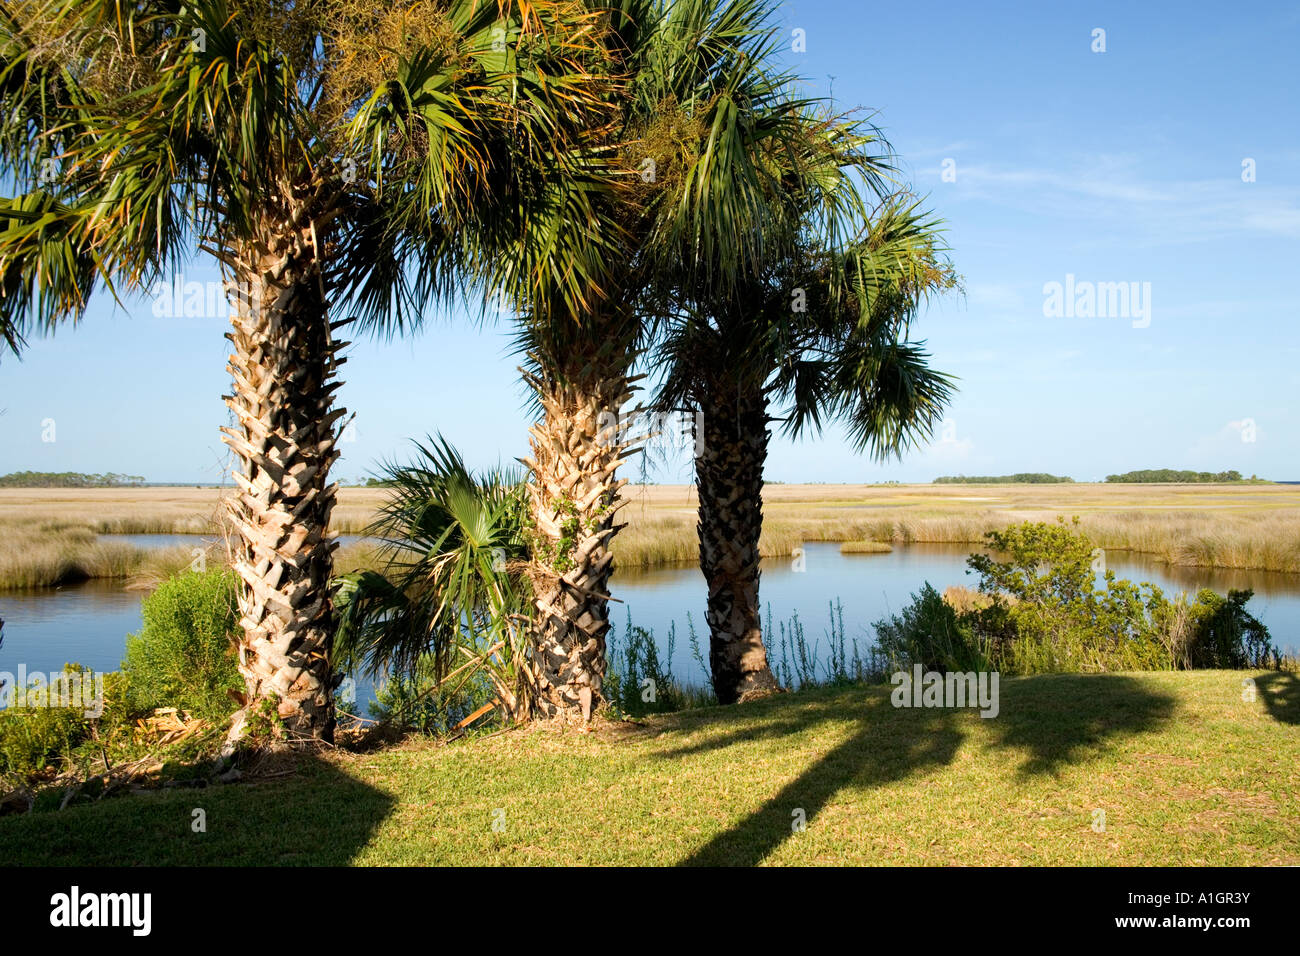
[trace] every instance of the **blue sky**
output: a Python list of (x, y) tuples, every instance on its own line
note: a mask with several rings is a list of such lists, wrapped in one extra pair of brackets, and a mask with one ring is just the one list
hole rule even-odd
[[(961, 378), (947, 425), (930, 445), (884, 465), (851, 452), (835, 427), (819, 438), (774, 442), (766, 477), (783, 481), (928, 481), (938, 475), (1048, 471), (1086, 480), (1135, 468), (1235, 469), (1274, 478), (1300, 479), (1294, 437), (1300, 430), (1300, 304), (1295, 287), (1300, 241), (1300, 4), (1258, 3), (1235, 9), (1215, 4), (1006, 3), (914, 5), (790, 0), (780, 10), (789, 61), (823, 94), (832, 82), (837, 104), (872, 110), (900, 156), (904, 177), (943, 219), (966, 293), (933, 303), (914, 328), (933, 350), (935, 365)], [(94, 302), (83, 324), (33, 342), (21, 361), (0, 359), (0, 470), (128, 472), (156, 481), (217, 481), (227, 460), (217, 429), (226, 422), (224, 317), (156, 317), (148, 299), (122, 310), (106, 298)], [(454, 319), (437, 320), (416, 338), (390, 343), (360, 340), (351, 347), (340, 400), (358, 416), (336, 475), (351, 480), (407, 453), (408, 439), (441, 430), (478, 466), (511, 460), (526, 451), (526, 417), (506, 325), (485, 329)], [(1135, 282), (1150, 315), (1045, 316), (1045, 285)], [(657, 481), (690, 481), (689, 463), (680, 455), (650, 470)], [(216, 269), (196, 258), (183, 280), (216, 281)], [(1093, 52), (1095, 29), (1105, 30), (1105, 52)], [(1254, 182), (1242, 181), (1246, 159), (1254, 160)]]

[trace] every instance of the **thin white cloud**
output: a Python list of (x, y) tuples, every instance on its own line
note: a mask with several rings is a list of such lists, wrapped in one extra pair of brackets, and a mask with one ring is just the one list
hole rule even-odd
[(1110, 243), (1119, 232), (1126, 240), (1168, 244), (1247, 236), (1300, 238), (1300, 189), (1261, 181), (1242, 183), (1238, 168), (1226, 168), (1221, 178), (1193, 180), (1154, 180), (1142, 174), (1143, 165), (1136, 157), (1101, 155), (1080, 160), (1072, 169), (1017, 168), (986, 164), (956, 165), (956, 182), (942, 182), (939, 165), (925, 168), (924, 183), (946, 198), (990, 202), (1064, 222), (1073, 221), (1110, 224), (1114, 231), (1091, 241), (1095, 244)]

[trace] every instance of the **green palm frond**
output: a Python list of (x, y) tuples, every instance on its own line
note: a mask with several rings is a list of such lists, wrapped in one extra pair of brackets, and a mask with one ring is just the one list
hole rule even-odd
[(444, 676), (465, 651), (480, 656), (500, 642), (506, 642), (501, 662), (526, 657), (526, 639), (511, 616), (523, 613), (530, 590), (521, 570), (528, 556), (522, 477), (509, 469), (479, 475), (469, 471), (458, 452), (441, 436), (430, 443), (417, 443), (414, 463), (388, 466), (384, 476), (392, 492), (368, 534), (380, 539), (385, 568), (344, 578), (339, 596), (340, 620), (337, 645), (348, 667), (360, 666), (372, 674), (412, 672), (421, 659), (433, 659), (436, 676)]
[(803, 134), (792, 136), (785, 152), (771, 160), (783, 169), (783, 193), (768, 196), (775, 227), (786, 235), (771, 244), (757, 267), (743, 272), (734, 286), (678, 278), (672, 314), (656, 345), (656, 361), (662, 371), (655, 404), (664, 409), (697, 403), (710, 381), (720, 380), (762, 388), (777, 405), (787, 435), (820, 431), (828, 420), (844, 420), (852, 443), (878, 457), (897, 455), (929, 435), (951, 398), (955, 380), (929, 368), (922, 344), (908, 341), (912, 321), (929, 297), (957, 286), (939, 223), (912, 193), (888, 190), (888, 148), (876, 128), (803, 109)]
[[(581, 307), (603, 273), (599, 221), (589, 213), (598, 196), (615, 188), (583, 144), (589, 129), (606, 121), (610, 85), (597, 12), (575, 0), (397, 1), (380, 9), (356, 0), (324, 0), (269, 10), (232, 0), (199, 0), (181, 5), (161, 0), (29, 0), (0, 10), (0, 153), (13, 177), (11, 196), (0, 198), (0, 334), (14, 351), (28, 334), (79, 316), (99, 283), (145, 290), (200, 246), (221, 258), (230, 242), (254, 236), (285, 209), (297, 209), (330, 255), (323, 268), (331, 301), (375, 331), (400, 332), (419, 322), (430, 298), (445, 301), (469, 281), (491, 286), (504, 276), (520, 298), (548, 296)], [(502, 274), (500, 249), (524, 228), (550, 238), (544, 252)], [(393, 50), (366, 41), (366, 33), (410, 15), (413, 26)], [(597, 242), (578, 242), (579, 231), (596, 234)]]

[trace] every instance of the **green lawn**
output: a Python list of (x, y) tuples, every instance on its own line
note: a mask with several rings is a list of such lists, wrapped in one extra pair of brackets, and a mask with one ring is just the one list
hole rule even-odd
[[(1047, 676), (1003, 681), (1000, 716), (985, 720), (972, 711), (894, 709), (886, 686), (807, 692), (736, 707), (702, 709), (584, 734), (536, 729), (450, 745), (416, 742), (368, 754), (337, 754), (313, 760), (293, 775), (262, 782), (148, 793), (0, 820), (0, 853), (6, 863), (109, 864), (777, 864), (1300, 864), (1300, 681), (1292, 674), (1256, 674), (1257, 700), (1243, 701), (1241, 671)], [(191, 832), (193, 809), (206, 810), (207, 833)], [(1093, 830), (1094, 810), (1105, 810), (1105, 832)], [(796, 810), (807, 818), (806, 830), (793, 831)]]

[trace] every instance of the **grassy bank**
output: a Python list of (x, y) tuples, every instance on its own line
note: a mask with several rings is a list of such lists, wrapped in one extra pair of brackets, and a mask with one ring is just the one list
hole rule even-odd
[[(1295, 865), (1300, 861), (1300, 683), (1293, 674), (1257, 673), (1258, 697), (1243, 702), (1241, 671), (1025, 677), (1002, 682), (1000, 716), (983, 720), (974, 711), (894, 709), (887, 687), (813, 691), (735, 707), (712, 707), (603, 728), (589, 735), (534, 729), (449, 745), (417, 741), (369, 754), (331, 753), (307, 762), (296, 775), (193, 791), (155, 792), (0, 820), (0, 841), (11, 864), (116, 865), (125, 845), (137, 865), (270, 864), (907, 864)], [(206, 809), (207, 833), (193, 834), (189, 825), (194, 807)], [(1094, 830), (1097, 809), (1105, 811), (1105, 831)], [(801, 810), (807, 829), (791, 828)]]
[[(982, 544), (984, 533), (1026, 520), (1051, 520), (1058, 515), (1080, 515), (1083, 530), (1103, 549), (1146, 553), (1173, 565), (1300, 573), (1300, 485), (1117, 485), (1073, 484), (1069, 485), (771, 485), (764, 489), (765, 528), (760, 550), (767, 556), (790, 554), (803, 541)], [(136, 489), (0, 489), (0, 588), (59, 583), (79, 577), (127, 577), (148, 573), (150, 559), (138, 549), (114, 545), (111, 533), (200, 533), (216, 536), (223, 492), (214, 488), (140, 488)], [(623, 567), (649, 567), (697, 560), (696, 495), (688, 486), (628, 486), (628, 503), (619, 515), (629, 524), (614, 540), (615, 557)], [(332, 527), (340, 534), (361, 534), (384, 499), (384, 489), (341, 489)], [(355, 546), (341, 553), (345, 566), (367, 566), (374, 558)]]

